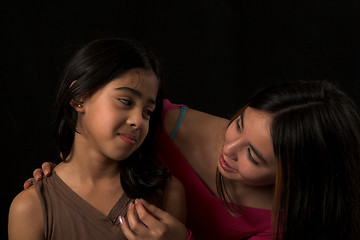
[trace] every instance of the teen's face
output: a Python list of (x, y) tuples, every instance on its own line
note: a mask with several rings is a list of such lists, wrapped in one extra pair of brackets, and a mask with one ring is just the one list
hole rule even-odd
[(83, 100), (83, 107), (78, 109), (78, 129), (83, 143), (89, 150), (106, 158), (117, 160), (123, 160), (130, 156), (143, 142), (148, 132), (150, 116), (155, 108), (155, 101), (158, 89), (158, 80), (155, 75), (151, 72), (140, 69), (131, 69), (120, 77), (113, 80), (89, 97)]
[(249, 186), (264, 186), (272, 184), (275, 182), (276, 166), (272, 140), (270, 133), (270, 126), (272, 118), (269, 114), (248, 107), (237, 119), (230, 124), (226, 132), (224, 145), (222, 154), (218, 162), (218, 168), (220, 172), (225, 178), (237, 181)]

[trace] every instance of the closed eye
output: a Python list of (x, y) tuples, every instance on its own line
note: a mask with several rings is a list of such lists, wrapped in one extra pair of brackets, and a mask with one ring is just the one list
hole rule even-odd
[(259, 165), (259, 164), (254, 158), (251, 153), (250, 148), (247, 149), (248, 153), (248, 157), (252, 163), (253, 162), (255, 165)]
[(241, 128), (239, 123), (240, 119), (239, 117), (235, 122), (236, 122), (236, 126), (237, 130), (241, 131)]
[(242, 130), (244, 127), (243, 116), (244, 118), (244, 110), (236, 120), (235, 123), (236, 121), (236, 126), (239, 131), (243, 131)]

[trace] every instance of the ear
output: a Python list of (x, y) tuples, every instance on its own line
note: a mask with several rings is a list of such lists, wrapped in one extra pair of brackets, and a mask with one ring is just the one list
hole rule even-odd
[(82, 98), (78, 99), (73, 99), (70, 101), (70, 105), (78, 112), (84, 112), (84, 102)]

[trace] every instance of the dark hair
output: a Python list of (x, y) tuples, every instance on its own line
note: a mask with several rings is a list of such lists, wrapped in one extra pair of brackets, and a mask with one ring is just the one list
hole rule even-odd
[(358, 110), (351, 100), (333, 84), (325, 81), (301, 82), (282, 83), (281, 84), (261, 90), (250, 100), (247, 106), (268, 113), (272, 116), (271, 134), (277, 165), (273, 207), (273, 227), (276, 239), (279, 234), (285, 239), (359, 239), (360, 233), (360, 119)]
[(126, 72), (131, 69), (138, 68), (153, 72), (156, 76), (159, 82), (159, 87), (156, 102), (156, 107), (151, 117), (149, 125), (149, 132), (142, 145), (127, 159), (120, 162), (121, 179), (121, 183), (124, 190), (129, 197), (142, 197), (152, 194), (155, 190), (164, 185), (169, 175), (168, 171), (155, 165), (151, 158), (154, 156), (153, 151), (153, 143), (155, 142), (156, 130), (161, 124), (163, 92), (160, 75), (160, 65), (146, 45), (135, 40), (116, 38), (110, 38), (93, 41), (83, 47), (71, 58), (64, 71), (62, 80), (60, 83), (56, 100), (53, 118), (55, 131), (55, 140), (64, 160), (69, 155), (74, 139), (74, 134), (76, 130), (77, 113), (70, 104), (70, 101), (85, 96), (89, 96), (105, 85)]

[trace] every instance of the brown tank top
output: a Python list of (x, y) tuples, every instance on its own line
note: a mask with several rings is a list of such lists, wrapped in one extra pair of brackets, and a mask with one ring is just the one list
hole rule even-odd
[[(54, 170), (52, 175), (35, 184), (35, 188), (42, 206), (45, 231), (45, 239), (52, 239), (56, 240), (63, 239), (85, 239), (89, 240), (94, 239), (112, 239), (121, 240), (126, 239), (119, 226), (120, 223), (118, 218), (120, 215), (126, 217), (127, 210), (129, 203), (134, 201), (124, 193), (117, 202), (107, 216), (102, 213), (85, 201), (63, 182)], [(157, 193), (148, 200), (162, 209), (162, 194)]]

